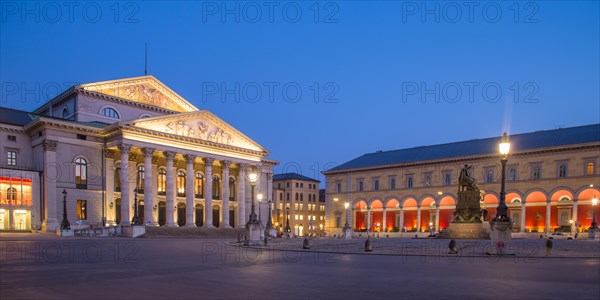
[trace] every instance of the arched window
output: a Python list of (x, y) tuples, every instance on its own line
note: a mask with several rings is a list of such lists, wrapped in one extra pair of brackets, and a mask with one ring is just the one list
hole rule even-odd
[(300, 201), (303, 201), (303, 193), (300, 193)]
[(144, 193), (144, 188), (145, 168), (143, 165), (139, 165), (137, 168), (137, 175), (136, 182), (136, 186), (138, 190), (138, 193)]
[(290, 192), (286, 193), (286, 201), (290, 201), (290, 193), (288, 193)]
[(280, 193), (279, 196), (279, 200), (282, 201), (283, 201), (283, 193)]
[(408, 177), (407, 180), (407, 186), (408, 188), (412, 188), (413, 186), (413, 179), (412, 177)]
[(62, 117), (63, 119), (67, 119), (69, 112), (68, 113), (68, 108), (64, 107), (66, 108), (63, 108), (62, 113)]
[(161, 167), (158, 171), (157, 182), (157, 191), (158, 195), (166, 195), (166, 169), (162, 168)]
[(297, 193), (295, 193), (295, 201), (298, 201), (299, 199), (299, 194)]
[(81, 189), (86, 189), (87, 187), (87, 161), (83, 158), (77, 158), (75, 161), (75, 178), (76, 188)]
[(595, 168), (593, 167), (595, 167), (593, 162), (588, 162), (586, 166), (586, 175), (593, 175), (595, 170)]
[(509, 171), (509, 181), (516, 181), (516, 170), (515, 168), (511, 168)]
[(120, 179), (121, 165), (122, 164), (119, 163), (115, 164), (114, 177), (114, 184), (115, 190), (116, 192), (120, 192)]
[(220, 178), (216, 175), (214, 175), (213, 178), (212, 185), (213, 199), (217, 199), (215, 200), (221, 199), (220, 194), (221, 196), (220, 189)]
[(16, 188), (12, 187), (11, 187), (7, 189), (7, 196), (6, 200), (17, 200), (17, 192)]
[(196, 172), (195, 175), (195, 198), (203, 198), (203, 189), (204, 179), (202, 173), (198, 172)]
[(186, 191), (185, 187), (186, 185), (186, 175), (184, 171), (180, 170), (177, 173), (177, 196), (180, 197), (185, 197), (186, 195)]
[(390, 181), (390, 189), (395, 189), (396, 187), (396, 183), (395, 179), (392, 178)]
[(229, 200), (231, 201), (235, 201), (236, 195), (236, 184), (234, 178), (229, 178)]
[(374, 190), (379, 190), (379, 182), (380, 181), (376, 180), (374, 182)]
[(107, 108), (102, 109), (101, 114), (102, 116), (111, 117), (109, 118), (119, 119), (119, 115), (117, 111), (114, 109), (110, 107), (105, 107)]

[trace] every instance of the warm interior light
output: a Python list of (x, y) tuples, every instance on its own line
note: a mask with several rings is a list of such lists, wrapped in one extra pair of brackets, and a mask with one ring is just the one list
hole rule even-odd
[(348, 202), (344, 203), (345, 210), (346, 209), (348, 209), (349, 205), (349, 203)]
[(442, 192), (440, 191), (438, 191), (438, 195), (442, 195)]
[(597, 206), (598, 200), (595, 196), (592, 200), (592, 204), (595, 206), (596, 204)]
[(338, 201), (338, 198), (335, 198), (332, 200), (337, 201)]
[(509, 153), (510, 149), (510, 144), (507, 133), (505, 131), (502, 136), (501, 143), (500, 141), (499, 148), (500, 154), (504, 155), (505, 156)]
[(263, 196), (260, 192), (257, 196), (258, 201), (260, 202), (262, 200)]

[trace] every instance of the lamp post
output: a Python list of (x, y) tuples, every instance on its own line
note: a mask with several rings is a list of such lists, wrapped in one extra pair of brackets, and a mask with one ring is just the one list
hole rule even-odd
[(260, 207), (261, 207), (263, 195), (260, 192), (257, 196), (258, 202), (259, 203), (258, 206), (259, 213), (258, 216), (258, 222), (262, 224), (261, 211)]
[(346, 230), (350, 230), (350, 228), (348, 220), (348, 213), (349, 203), (347, 202), (344, 203), (346, 217), (344, 229), (346, 232)]
[(268, 230), (272, 229), (273, 225), (272, 220), (272, 201), (270, 198), (268, 201), (268, 220), (266, 226), (267, 230)]
[(66, 189), (63, 189), (62, 196), (63, 194), (63, 218), (61, 222), (60, 229), (63, 230), (70, 230), (70, 224), (67, 217), (66, 200), (67, 194)]
[(499, 203), (496, 213), (496, 215), (493, 221), (511, 222), (508, 214), (508, 208), (506, 204), (505, 179), (505, 174), (507, 159), (508, 154), (510, 150), (510, 144), (507, 133), (504, 131), (501, 141), (499, 145), (499, 151), (502, 157), (501, 160), (501, 187)]
[(284, 229), (284, 231), (288, 236), (290, 232), (291, 234), (291, 229), (289, 223), (289, 209), (290, 209), (289, 205), (287, 206), (286, 207), (286, 225)]
[(138, 213), (138, 201), (137, 197), (138, 191), (138, 187), (134, 188), (134, 214), (132, 219), (131, 222), (132, 225), (142, 225)]
[(255, 172), (251, 171), (248, 175), (249, 183), (250, 181), (251, 191), (251, 198), (252, 202), (251, 207), (251, 212), (249, 218), (248, 224), (255, 223), (257, 222), (257, 216), (255, 212), (255, 211), (254, 190), (258, 176)]

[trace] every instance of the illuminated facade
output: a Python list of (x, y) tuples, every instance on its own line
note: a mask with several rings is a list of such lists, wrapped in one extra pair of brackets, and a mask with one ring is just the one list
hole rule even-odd
[[(446, 144), (389, 151), (381, 151), (364, 155), (325, 172), (326, 178), (326, 226), (329, 233), (341, 233), (344, 225), (346, 212), (355, 232), (367, 231), (386, 232), (393, 236), (397, 232), (421, 232), (438, 231), (447, 227), (452, 217), (457, 197), (457, 182), (460, 170), (466, 164), (473, 165), (473, 174), (485, 195), (482, 205), (487, 212), (487, 221), (494, 217), (498, 205), (501, 179), (498, 149), (499, 137)], [(518, 232), (585, 231), (590, 226), (593, 215), (592, 198), (600, 198), (600, 174), (598, 169), (600, 144), (600, 124), (511, 135), (511, 147), (506, 172), (506, 200), (513, 223), (513, 230)], [(344, 210), (344, 202), (349, 202), (351, 209)]]
[(0, 163), (0, 229), (24, 229), (41, 228), (48, 231), (56, 230), (62, 218), (62, 190), (67, 192), (67, 214), (72, 226), (129, 225), (133, 216), (134, 197), (139, 200), (138, 213), (145, 225), (222, 227), (244, 227), (250, 211), (250, 188), (247, 179), (248, 172), (260, 173), (257, 188), (265, 190), (271, 186), (272, 168), (277, 162), (266, 158), (268, 151), (212, 113), (197, 108), (152, 76), (123, 79), (78, 85), (72, 87), (30, 113), (1, 107), (0, 132), (3, 154)]
[(321, 201), (319, 196), (320, 192), (319, 187), (320, 181), (295, 173), (286, 173), (282, 174), (275, 174), (273, 180), (273, 197), (274, 201), (273, 212), (273, 216), (275, 229), (279, 232), (283, 232), (285, 228), (287, 215), (289, 211), (289, 225), (292, 233), (297, 236), (310, 235), (317, 235), (324, 232), (325, 203)]

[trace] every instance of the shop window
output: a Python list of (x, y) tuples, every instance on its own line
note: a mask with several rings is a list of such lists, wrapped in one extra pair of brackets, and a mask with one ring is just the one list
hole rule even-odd
[(87, 200), (77, 200), (77, 219), (80, 220), (87, 220)]

